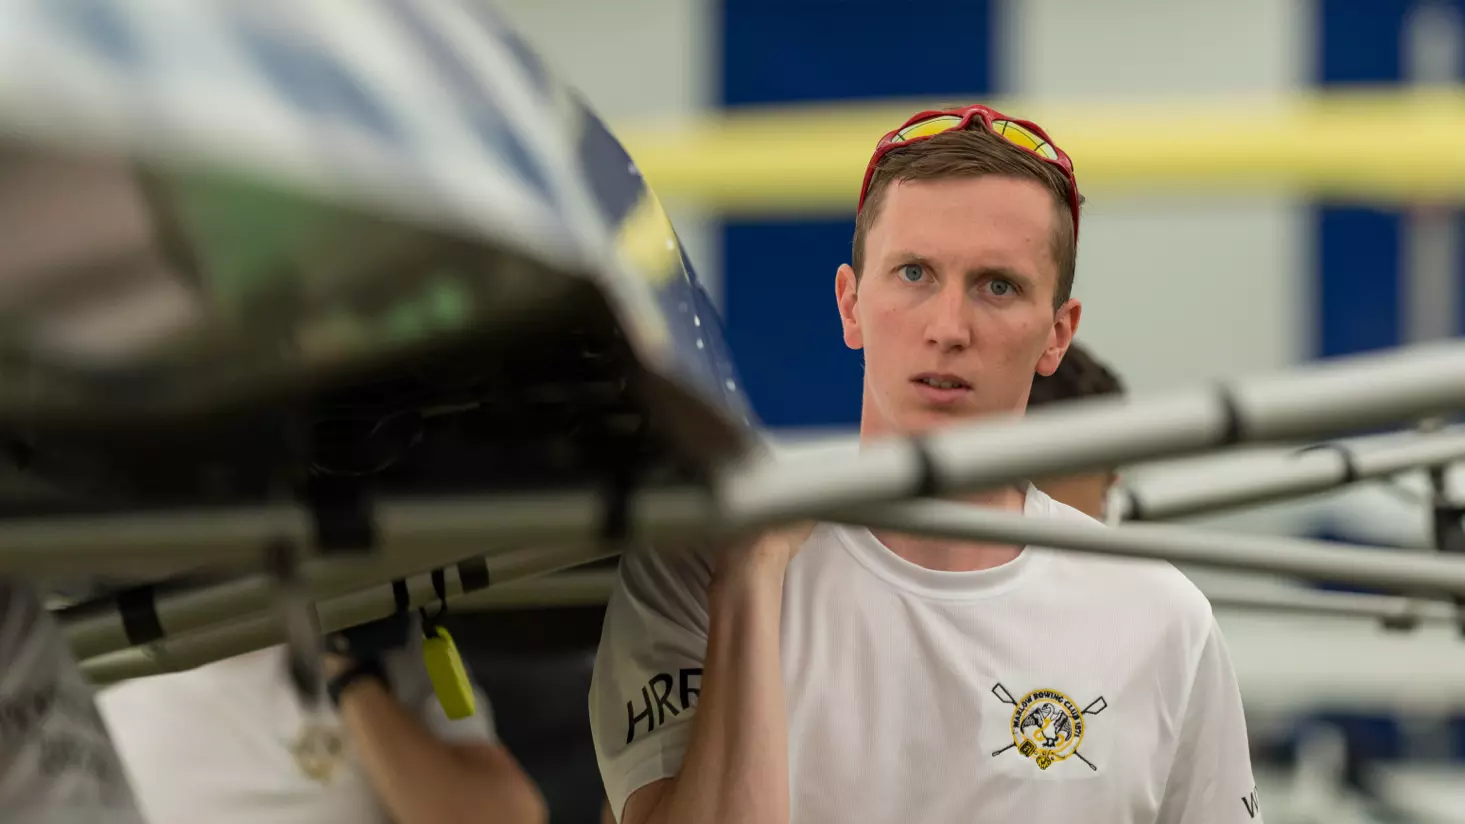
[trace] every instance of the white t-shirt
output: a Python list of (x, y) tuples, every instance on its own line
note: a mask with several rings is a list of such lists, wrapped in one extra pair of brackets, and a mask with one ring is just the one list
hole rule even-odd
[(28, 586), (0, 580), (0, 820), (10, 824), (35, 821), (83, 824), (142, 824), (117, 754), (97, 710), (91, 688), (82, 675), (55, 620), (45, 610), (37, 593)]
[[(1260, 823), (1240, 696), (1223, 640), (1203, 594), (1170, 564), (1027, 548), (1014, 560), (991, 570), (946, 573), (916, 566), (895, 555), (865, 529), (820, 524), (787, 572), (783, 608), (782, 657), (789, 727), (792, 823), (799, 824), (1057, 821), (1061, 822)], [(689, 741), (706, 645), (708, 558), (696, 555), (671, 557), (640, 549), (624, 556), (607, 612), (590, 695), (591, 728), (607, 793), (617, 816), (635, 789), (678, 772)], [(1027, 516), (1093, 521), (1030, 487), (1025, 506)]]
[[(328, 700), (325, 715), (346, 740), (343, 758), (326, 781), (314, 780), (297, 762), (292, 747), (299, 741), (308, 718), (289, 680), (283, 647), (273, 647), (189, 670), (127, 681), (104, 689), (97, 699), (149, 824), (255, 824), (268, 821), (272, 824), (388, 824), (390, 817), (373, 791), (370, 780)], [(434, 692), (417, 646), (388, 654), (385, 663), (394, 694), (444, 741), (496, 741), (491, 711), (485, 695), (476, 687), (475, 715), (462, 719), (448, 720)]]

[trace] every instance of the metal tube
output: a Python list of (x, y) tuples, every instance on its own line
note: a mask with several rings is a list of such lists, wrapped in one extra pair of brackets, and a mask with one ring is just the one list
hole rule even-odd
[(570, 571), (520, 580), (467, 595), (453, 604), (455, 611), (489, 611), (505, 609), (543, 609), (586, 606), (605, 606), (617, 577), (614, 570), (596, 570), (592, 571)]
[[(201, 566), (259, 568), (270, 546), (289, 540), (308, 553), (316, 552), (312, 519), (307, 507), (299, 504), (274, 505), (112, 516), (76, 516), (4, 519), (0, 537), (0, 570), (31, 576), (75, 575), (79, 567), (91, 574), (149, 578), (196, 570)], [(371, 512), (379, 541), (365, 555), (384, 562), (425, 552), (461, 552), (460, 557), (473, 557), (484, 544), (582, 542), (603, 526), (605, 505), (595, 490), (517, 495), (467, 496), (430, 500), (382, 501)]]
[[(1290, 587), (1284, 591), (1240, 591), (1203, 584), (1201, 589), (1214, 608), (1221, 611), (1254, 611), (1312, 616), (1372, 619), (1392, 627), (1409, 628), (1421, 623), (1449, 624), (1455, 622), (1455, 612), (1448, 604), (1399, 596), (1322, 591)], [(571, 571), (518, 581), (466, 596), (453, 604), (458, 611), (527, 608), (554, 608), (605, 605), (617, 578), (614, 571)]]
[(1273, 376), (1148, 399), (1088, 399), (1036, 411), (1022, 418), (952, 427), (916, 438), (895, 438), (863, 446), (856, 454), (827, 454), (813, 460), (764, 461), (726, 471), (718, 481), (719, 492), (731, 522), (753, 526), (924, 494), (990, 488), (1029, 479), (1118, 466), (1143, 460), (1187, 454), (1243, 442), (1273, 442), (1331, 434), (1405, 418), (1415, 418), (1465, 406), (1465, 343), (1416, 346), (1405, 351), (1351, 357)]
[[(1290, 587), (1283, 591), (1243, 591), (1211, 585), (1200, 585), (1211, 605), (1219, 610), (1241, 610), (1332, 617), (1373, 619), (1400, 626), (1411, 626), (1416, 623), (1453, 623), (1455, 614), (1448, 604), (1399, 596), (1323, 591)], [(567, 572), (518, 581), (466, 596), (453, 604), (458, 611), (527, 608), (554, 608), (605, 604), (614, 585), (616, 573), (608, 571)]]
[[(525, 550), (520, 546), (500, 546), (485, 554), (483, 543), (478, 544), (475, 552), (465, 553), (459, 548), (429, 547), (411, 557), (398, 556), (388, 560), (316, 558), (302, 566), (302, 585), (309, 599), (318, 601), (480, 556), (488, 567), (491, 576), (522, 577)], [(264, 574), (251, 574), (221, 583), (153, 594), (153, 608), (165, 638), (271, 609), (279, 595), (273, 579)], [(57, 615), (79, 659), (131, 646), (120, 610), (112, 598), (86, 605), (62, 610)], [(614, 552), (612, 548), (576, 546), (537, 548), (542, 552), (568, 551), (587, 562)]]
[[(507, 562), (497, 557), (527, 544), (547, 549), (569, 545), (587, 559), (602, 557), (615, 548), (598, 544), (603, 534), (603, 506), (595, 492), (533, 496), (488, 496), (478, 499), (383, 505), (378, 520), (379, 550), (364, 557), (321, 557), (308, 560), (301, 569), (308, 596), (317, 601), (436, 567), (485, 556), (490, 566)], [(263, 574), (251, 574), (221, 583), (153, 594), (153, 609), (165, 636), (235, 619), (270, 608), (277, 594), (273, 580)], [(630, 503), (630, 521), (666, 536), (677, 536), (717, 520), (709, 515), (710, 500), (704, 490), (689, 487), (650, 491), (636, 495)], [(122, 616), (111, 598), (100, 603), (66, 609), (57, 614), (81, 659), (131, 645)], [(206, 547), (206, 543), (193, 547), (195, 555)], [(537, 532), (544, 540), (528, 541)], [(9, 537), (0, 532), (0, 546)]]
[[(1167, 474), (1163, 481), (1137, 484), (1123, 490), (1117, 502), (1120, 519), (1156, 521), (1174, 519), (1323, 492), (1353, 482), (1388, 476), (1415, 469), (1443, 466), (1465, 459), (1465, 428), (1454, 428), (1437, 433), (1412, 435), (1405, 439), (1393, 435), (1362, 439), (1358, 443), (1336, 442), (1283, 454), (1264, 466), (1227, 466), (1200, 464), (1191, 472)], [(1396, 443), (1380, 444), (1385, 439)]]
[[(235, 621), (169, 637), (141, 647), (119, 647), (89, 656), (78, 655), (83, 673), (98, 685), (149, 675), (186, 670), (281, 643), (286, 634), (278, 611), (256, 611)], [(388, 616), (397, 608), (390, 581), (320, 601), (315, 606), (322, 632), (332, 632)], [(592, 554), (581, 548), (523, 549), (489, 558), (492, 580), (505, 583), (523, 578), (542, 575), (596, 560), (611, 553)], [(437, 601), (429, 570), (405, 577), (411, 608), (429, 606)], [(444, 568), (445, 589), (450, 606), (457, 607), (464, 598), (496, 591), (497, 585), (465, 596), (456, 566)]]
[[(1214, 609), (1221, 612), (1255, 611), (1273, 614), (1372, 620), (1392, 629), (1407, 630), (1422, 624), (1453, 624), (1456, 620), (1456, 612), (1446, 603), (1396, 596), (1289, 588), (1285, 591), (1234, 591), (1203, 584), (1201, 588)], [(458, 611), (602, 606), (607, 602), (615, 580), (614, 571), (563, 572), (524, 580), (465, 596), (453, 604)]]
[(155, 578), (204, 565), (229, 566), (244, 564), (259, 566), (271, 541), (289, 541), (309, 547), (313, 533), (307, 509), (292, 503), (226, 509), (183, 511), (112, 516), (74, 515), (37, 518), (5, 518), (0, 533), (0, 566), (8, 574), (47, 577), (76, 576), (79, 569), (89, 574)]
[(1206, 593), (1213, 607), (1219, 610), (1243, 610), (1318, 616), (1374, 619), (1390, 627), (1409, 628), (1421, 623), (1452, 624), (1456, 619), (1456, 613), (1448, 604), (1437, 601), (1423, 601), (1408, 597), (1357, 593), (1295, 590), (1286, 592), (1229, 593)]
[[(45, 578), (75, 577), (79, 568), (90, 574), (150, 580), (206, 568), (259, 568), (269, 548), (281, 541), (295, 541), (308, 555), (316, 552), (311, 515), (304, 505), (278, 505), (120, 515), (0, 519), (0, 573)], [(344, 554), (320, 559), (343, 563), (419, 563), (425, 554), (437, 558), (471, 558), (481, 554), (485, 544), (581, 545), (605, 538), (609, 515), (605, 494), (597, 489), (579, 491), (461, 496), (428, 500), (383, 500), (371, 512), (378, 541), (358, 559)], [(668, 538), (691, 537), (720, 522), (708, 491), (695, 485), (636, 491), (627, 502), (627, 521), (637, 530)]]
[(842, 511), (830, 520), (905, 533), (962, 540), (1009, 542), (1110, 555), (1145, 558), (1224, 569), (1280, 574), (1316, 581), (1368, 587), (1437, 598), (1465, 594), (1465, 560), (1388, 549), (1345, 545), (1287, 537), (1226, 535), (1205, 530), (1153, 524), (1108, 527), (1103, 525), (1035, 518), (953, 502), (934, 500)]

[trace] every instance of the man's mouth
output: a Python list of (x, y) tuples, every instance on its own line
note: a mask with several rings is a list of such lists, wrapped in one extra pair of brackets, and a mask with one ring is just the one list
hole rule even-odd
[(971, 389), (970, 384), (954, 375), (929, 373), (920, 375), (913, 379), (915, 382), (939, 389)]

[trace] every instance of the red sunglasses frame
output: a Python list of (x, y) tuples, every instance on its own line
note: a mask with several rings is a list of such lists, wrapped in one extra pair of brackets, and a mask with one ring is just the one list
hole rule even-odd
[[(1064, 173), (1069, 185), (1069, 205), (1071, 210), (1076, 241), (1078, 233), (1081, 200), (1071, 158), (1053, 142), (1044, 129), (1033, 122), (1010, 117), (992, 108), (977, 103), (969, 106), (948, 110), (929, 110), (915, 114), (899, 127), (885, 134), (879, 141), (866, 169), (857, 207), (857, 213), (862, 209), (875, 171), (880, 161), (892, 150), (915, 144), (948, 131), (967, 129), (973, 121), (978, 121), (990, 133), (1001, 136), (993, 124), (999, 121), (1006, 121), (1025, 128), (1042, 139), (1056, 153), (1056, 158), (1046, 156), (1025, 146), (1009, 141), (1013, 145), (1058, 168)], [(944, 131), (903, 140), (896, 139), (900, 133), (914, 126), (937, 117), (959, 117), (960, 121)]]

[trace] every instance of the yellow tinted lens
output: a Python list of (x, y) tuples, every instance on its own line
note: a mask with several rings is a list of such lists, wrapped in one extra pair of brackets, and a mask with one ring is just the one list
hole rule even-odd
[(1033, 151), (1046, 158), (1054, 160), (1058, 160), (1058, 155), (1055, 149), (1046, 141), (1028, 129), (1011, 121), (999, 120), (993, 122), (993, 131), (1015, 144)]
[(944, 115), (919, 122), (908, 127), (897, 133), (892, 142), (898, 143), (942, 133), (956, 127), (961, 121), (960, 117)]

